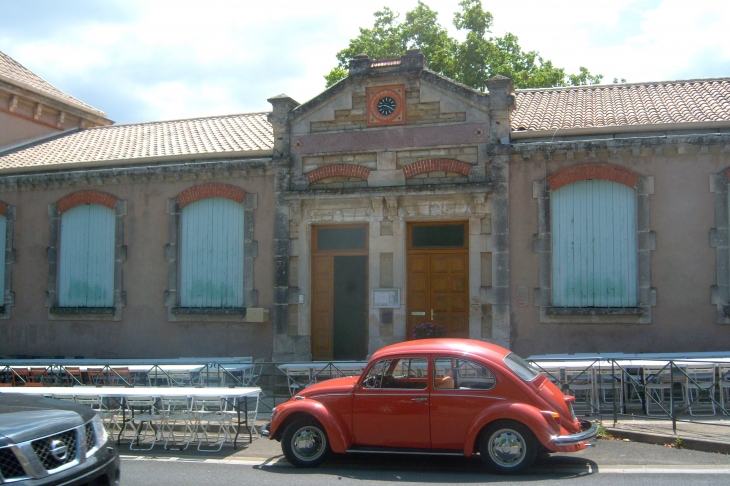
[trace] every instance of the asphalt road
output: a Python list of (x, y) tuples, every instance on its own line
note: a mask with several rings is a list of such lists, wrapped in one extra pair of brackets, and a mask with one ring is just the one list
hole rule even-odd
[(572, 483), (590, 485), (660, 485), (664, 484), (721, 485), (730, 484), (730, 456), (669, 448), (654, 445), (615, 441), (597, 441), (597, 447), (573, 454), (556, 454), (539, 458), (531, 473), (517, 478), (492, 475), (485, 471), (478, 458), (438, 457), (352, 454), (332, 457), (318, 469), (306, 470), (293, 468), (278, 455), (265, 460), (250, 458), (213, 458), (199, 455), (192, 457), (156, 457), (152, 456), (122, 457), (122, 485), (197, 486), (204, 484), (245, 484), (259, 486), (281, 486), (282, 482), (290, 484), (295, 480), (297, 485), (361, 484), (365, 481), (386, 484), (444, 484), (495, 483), (510, 482), (554, 485), (556, 480), (570, 479)]

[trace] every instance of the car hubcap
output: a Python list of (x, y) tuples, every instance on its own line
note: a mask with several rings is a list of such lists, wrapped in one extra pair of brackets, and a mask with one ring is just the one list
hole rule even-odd
[(493, 434), (489, 443), (489, 453), (491, 458), (498, 464), (505, 467), (512, 467), (517, 465), (524, 459), (526, 452), (525, 442), (522, 436), (514, 430), (506, 429), (502, 429)]
[(318, 429), (313, 427), (308, 426), (300, 429), (296, 432), (292, 438), (292, 450), (299, 459), (306, 461), (310, 461), (319, 457), (325, 449), (326, 441), (324, 434)]

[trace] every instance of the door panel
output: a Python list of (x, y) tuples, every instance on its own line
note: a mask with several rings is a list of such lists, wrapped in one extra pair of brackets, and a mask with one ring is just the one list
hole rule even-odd
[(334, 271), (334, 256), (313, 256), (312, 292), (312, 314), (311, 332), (313, 360), (330, 360), (333, 356), (333, 327)]
[(367, 286), (367, 256), (334, 256), (334, 284), (333, 299), (334, 303), (333, 336), (333, 351), (332, 358), (336, 360), (363, 360), (367, 355), (367, 307), (368, 303)]
[(478, 363), (456, 357), (437, 357), (434, 362), (434, 388), (430, 397), (431, 408), (430, 417), (432, 444), (433, 449), (462, 449), (469, 429), (476, 416), (499, 401), (492, 394), (497, 380), (492, 372)]
[(424, 357), (407, 357), (402, 359), (384, 359), (375, 364), (369, 369), (361, 387), (357, 388), (353, 395), (353, 427), (355, 445), (388, 447), (431, 448), (429, 419), (428, 360)]
[(464, 250), (434, 250), (408, 254), (408, 335), (412, 335), (413, 327), (423, 322), (432, 321), (445, 327), (447, 337), (468, 337), (468, 252)]

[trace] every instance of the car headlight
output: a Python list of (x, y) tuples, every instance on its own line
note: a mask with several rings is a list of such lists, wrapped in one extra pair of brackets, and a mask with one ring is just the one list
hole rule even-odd
[(94, 447), (100, 447), (105, 444), (108, 439), (108, 435), (101, 418), (97, 413), (92, 420), (92, 424), (97, 442), (97, 444), (87, 444), (87, 449), (90, 449)]

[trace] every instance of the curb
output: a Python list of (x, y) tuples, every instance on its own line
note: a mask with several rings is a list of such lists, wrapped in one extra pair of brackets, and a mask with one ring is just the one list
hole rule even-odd
[(682, 448), (686, 449), (713, 453), (730, 454), (730, 443), (706, 439), (687, 438), (672, 434), (661, 434), (633, 431), (624, 429), (610, 428), (605, 428), (606, 432), (616, 438), (627, 439), (637, 442), (660, 445), (675, 444), (677, 438), (681, 438), (682, 442)]

